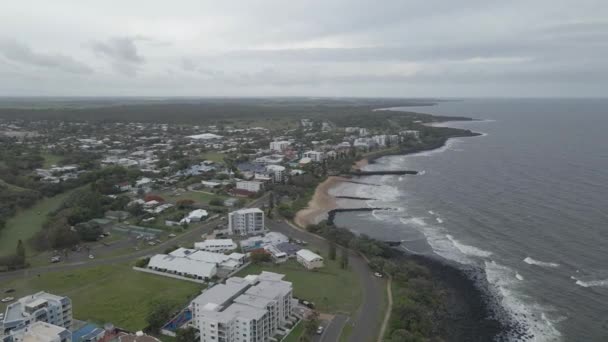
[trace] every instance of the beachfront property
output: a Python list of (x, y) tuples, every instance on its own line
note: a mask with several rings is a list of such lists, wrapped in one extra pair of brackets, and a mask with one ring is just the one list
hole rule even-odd
[(318, 268), (322, 268), (324, 266), (323, 259), (321, 256), (307, 249), (302, 249), (296, 252), (296, 260), (306, 268), (310, 270)]
[(266, 172), (271, 176), (273, 181), (276, 183), (280, 183), (284, 181), (285, 179), (285, 175), (286, 169), (284, 166), (278, 165), (267, 165), (266, 168)]
[(72, 304), (70, 298), (63, 296), (59, 296), (44, 292), (39, 292), (32, 295), (26, 296), (7, 306), (2, 323), (2, 333), (7, 334), (14, 330), (23, 329), (36, 322), (43, 322), (52, 324), (63, 328), (70, 329), (72, 324)]
[(192, 301), (193, 322), (195, 327), (199, 330), (201, 342), (248, 342), (269, 341), (292, 317), (293, 300), (292, 293), (292, 283), (283, 280), (284, 275), (270, 272), (263, 272), (258, 275), (249, 275), (244, 278), (238, 277), (232, 277), (226, 280), (225, 284), (219, 284), (208, 289)]
[(63, 327), (44, 322), (38, 321), (21, 329), (11, 330), (6, 336), (2, 337), (0, 341), (5, 342), (72, 342), (72, 335), (71, 331)]
[(240, 245), (242, 250), (246, 252), (256, 249), (263, 248), (269, 245), (277, 245), (289, 241), (289, 238), (283, 234), (278, 232), (269, 232), (262, 236), (253, 236), (246, 239), (240, 241)]
[(257, 234), (263, 232), (265, 228), (264, 221), (264, 212), (258, 208), (248, 208), (230, 212), (228, 215), (228, 232), (232, 235), (241, 235), (243, 236), (253, 234)]
[(238, 247), (236, 243), (231, 239), (209, 239), (202, 242), (197, 242), (193, 245), (195, 249), (200, 250), (217, 253), (222, 253), (232, 251)]

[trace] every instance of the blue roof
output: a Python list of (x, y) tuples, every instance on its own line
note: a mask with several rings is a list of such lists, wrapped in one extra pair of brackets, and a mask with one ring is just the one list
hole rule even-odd
[(94, 324), (89, 323), (77, 330), (72, 333), (72, 342), (80, 342), (90, 340), (94, 337), (105, 332), (105, 331)]

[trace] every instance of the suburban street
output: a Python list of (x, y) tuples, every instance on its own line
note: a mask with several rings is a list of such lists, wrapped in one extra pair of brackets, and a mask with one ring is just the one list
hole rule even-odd
[[(385, 290), (384, 280), (374, 276), (366, 261), (360, 256), (351, 252), (349, 260), (349, 266), (359, 277), (362, 288), (362, 303), (354, 318), (347, 324), (351, 324), (353, 328), (349, 341), (354, 342), (367, 342), (376, 341), (381, 322), (381, 318), (384, 317), (383, 306), (383, 294)], [(328, 247), (328, 243), (321, 237), (293, 227), (287, 223), (267, 220), (266, 225), (271, 231), (278, 231), (290, 237), (308, 242), (311, 245), (320, 250), (327, 251)], [(337, 315), (332, 322), (323, 336), (321, 341), (337, 341), (337, 339), (329, 339), (339, 335), (347, 319), (338, 318), (343, 315)]]

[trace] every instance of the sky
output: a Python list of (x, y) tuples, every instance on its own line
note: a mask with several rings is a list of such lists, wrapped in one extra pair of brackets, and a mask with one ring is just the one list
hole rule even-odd
[(441, 0), (252, 0), (230, 1), (182, 0), (174, 1), (132, 0), (77, 1), (5, 0), (0, 3), (0, 96), (342, 96), (365, 97), (605, 97), (608, 93), (608, 0), (508, 0)]

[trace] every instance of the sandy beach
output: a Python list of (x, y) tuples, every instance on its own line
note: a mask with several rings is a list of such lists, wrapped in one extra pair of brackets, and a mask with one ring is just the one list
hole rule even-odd
[(369, 164), (369, 162), (367, 158), (363, 158), (354, 163), (354, 164), (353, 168), (358, 170), (362, 170), (363, 168)]
[(297, 212), (294, 221), (297, 225), (304, 228), (309, 225), (318, 223), (320, 221), (325, 217), (328, 211), (337, 208), (336, 198), (329, 194), (329, 190), (346, 179), (338, 176), (330, 176), (325, 181), (318, 185), (312, 198), (308, 203), (308, 207)]

